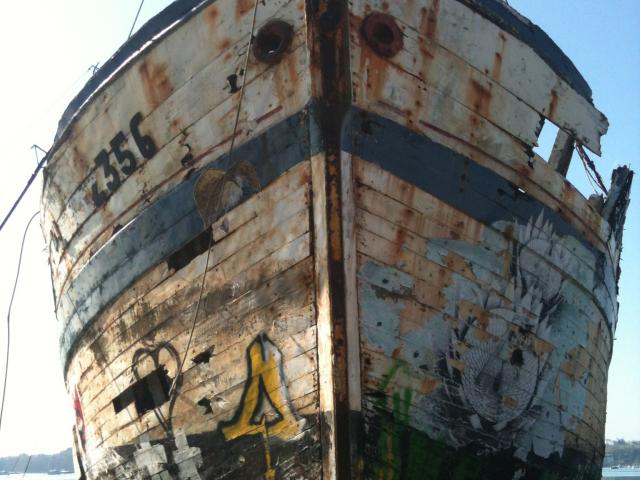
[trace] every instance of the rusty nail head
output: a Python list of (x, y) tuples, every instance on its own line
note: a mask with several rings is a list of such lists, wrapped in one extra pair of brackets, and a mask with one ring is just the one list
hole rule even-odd
[(273, 20), (268, 22), (259, 29), (253, 44), (253, 53), (258, 61), (269, 64), (277, 64), (282, 58), (291, 44), (293, 33), (293, 27), (288, 23), (281, 20)]
[(379, 12), (375, 12), (366, 16), (362, 24), (362, 35), (372, 49), (381, 56), (386, 57), (392, 57), (402, 49), (403, 45), (403, 34), (392, 16)]

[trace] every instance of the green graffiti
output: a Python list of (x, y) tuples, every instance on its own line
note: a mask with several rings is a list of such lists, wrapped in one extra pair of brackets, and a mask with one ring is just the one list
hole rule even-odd
[(415, 399), (414, 391), (405, 385), (416, 385), (415, 374), (405, 362), (395, 360), (392, 366), (384, 376), (379, 389), (370, 396), (372, 409), (375, 416), (369, 446), (375, 453), (375, 462), (365, 466), (365, 478), (380, 480), (485, 480), (511, 479), (518, 472), (526, 472), (528, 478), (543, 480), (600, 480), (599, 470), (593, 464), (583, 465), (578, 455), (561, 458), (546, 459), (530, 456), (526, 463), (515, 458), (510, 450), (495, 452), (489, 455), (478, 452), (477, 445), (455, 448), (447, 444), (444, 438), (438, 439), (430, 438), (426, 432), (413, 428), (411, 424), (412, 406)]
[(411, 388), (399, 386), (402, 377), (412, 380), (414, 375), (408, 365), (404, 362), (396, 360), (386, 374), (373, 403), (374, 409), (380, 420), (378, 436), (376, 442), (378, 457), (372, 477), (378, 480), (405, 480), (409, 479), (434, 480), (444, 478), (452, 480), (475, 480), (482, 469), (482, 462), (478, 457), (453, 450), (442, 441), (430, 439), (426, 434), (411, 427), (410, 422), (413, 393)]
[[(374, 477), (379, 480), (394, 480), (399, 478), (403, 463), (403, 454), (405, 457), (407, 452), (403, 452), (404, 441), (409, 433), (409, 413), (413, 391), (409, 388), (389, 392), (392, 382), (400, 370), (408, 373), (407, 365), (395, 359), (393, 366), (386, 375), (381, 387), (381, 394), (375, 403), (375, 409), (379, 412), (392, 412), (384, 416), (381, 431), (377, 441), (378, 450), (383, 458), (384, 462), (379, 464)], [(390, 409), (388, 403), (390, 398), (392, 404)]]
[(550, 472), (546, 471), (542, 473), (541, 480), (559, 480), (560, 477), (558, 473), (556, 472)]

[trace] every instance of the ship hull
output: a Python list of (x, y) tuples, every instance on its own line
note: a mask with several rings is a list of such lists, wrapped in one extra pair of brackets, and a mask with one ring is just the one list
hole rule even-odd
[[(607, 121), (591, 104), (587, 83), (547, 37), (498, 1), (342, 2), (268, 1), (258, 4), (220, 0), (170, 7), (121, 50), (117, 65), (138, 42), (145, 47), (73, 102), (64, 118), (45, 173), (43, 229), (48, 240), (66, 383), (76, 409), (75, 450), (81, 474), (89, 478), (377, 478), (480, 479), (599, 478), (603, 454), (607, 373), (616, 321), (618, 261), (631, 172), (616, 170), (608, 197), (599, 204), (588, 201), (564, 179), (574, 141), (596, 152)], [(532, 152), (544, 118), (562, 127), (549, 162)]]

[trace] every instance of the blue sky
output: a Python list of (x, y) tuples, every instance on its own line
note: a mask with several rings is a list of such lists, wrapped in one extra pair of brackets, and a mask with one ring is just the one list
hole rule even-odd
[[(613, 168), (618, 165), (628, 164), (640, 174), (640, 0), (616, 0), (612, 1), (592, 0), (509, 0), (510, 4), (545, 30), (573, 61), (591, 86), (596, 107), (608, 117), (610, 125), (609, 132), (603, 139), (602, 158), (592, 156), (607, 185)], [(633, 184), (625, 231), (619, 299), (620, 307), (609, 379), (606, 434), (607, 438), (623, 438), (640, 440), (640, 328), (640, 282), (636, 276), (640, 270), (640, 213), (640, 175)], [(588, 196), (593, 191), (586, 179), (585, 173), (579, 161), (573, 161), (569, 174), (569, 180)]]
[[(139, 3), (132, 0), (67, 0), (60, 2), (33, 0), (4, 4), (0, 42), (4, 72), (0, 79), (0, 145), (3, 153), (0, 181), (0, 214), (7, 210), (36, 165), (34, 153), (28, 148), (34, 143), (49, 149), (57, 121), (67, 102), (89, 77), (88, 67), (97, 62), (104, 62), (126, 38)], [(543, 28), (564, 49), (591, 85), (596, 106), (608, 116), (611, 127), (603, 142), (603, 158), (593, 158), (604, 177), (608, 178), (614, 166), (625, 163), (640, 171), (640, 0), (511, 0), (510, 4)], [(23, 271), (13, 309), (12, 352), (7, 401), (0, 438), (0, 456), (25, 452), (53, 452), (69, 446), (73, 419), (71, 402), (65, 395), (57, 348), (57, 327), (53, 311), (51, 289), (43, 239), (35, 221), (27, 238)], [(625, 235), (620, 292), (620, 312), (610, 376), (607, 433), (608, 438), (640, 439), (640, 292), (635, 275), (640, 269), (640, 222), (640, 181), (639, 177), (634, 186)], [(21, 237), (28, 218), (38, 209), (41, 184), (39, 180), (0, 237), (0, 310), (3, 319), (13, 282)], [(587, 196), (591, 191), (579, 162), (574, 162), (569, 177)], [(146, 0), (138, 25), (168, 4), (170, 0)], [(4, 358), (5, 328), (3, 320), (0, 325), (0, 358)], [(550, 148), (548, 138), (541, 146), (542, 150)]]

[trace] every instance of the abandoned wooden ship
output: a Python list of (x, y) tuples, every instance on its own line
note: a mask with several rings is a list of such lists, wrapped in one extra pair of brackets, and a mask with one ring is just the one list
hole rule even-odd
[[(65, 111), (46, 166), (42, 202), (67, 388), (76, 408), (75, 451), (82, 478), (222, 479), (599, 479), (603, 454), (607, 373), (616, 323), (618, 262), (632, 173), (625, 167), (616, 169), (607, 195), (584, 198), (565, 178), (574, 149), (598, 153), (608, 120), (592, 104), (590, 88), (571, 62), (544, 32), (500, 0), (178, 0), (149, 21), (96, 73)], [(560, 127), (551, 157), (542, 158), (532, 151), (545, 121)]]

